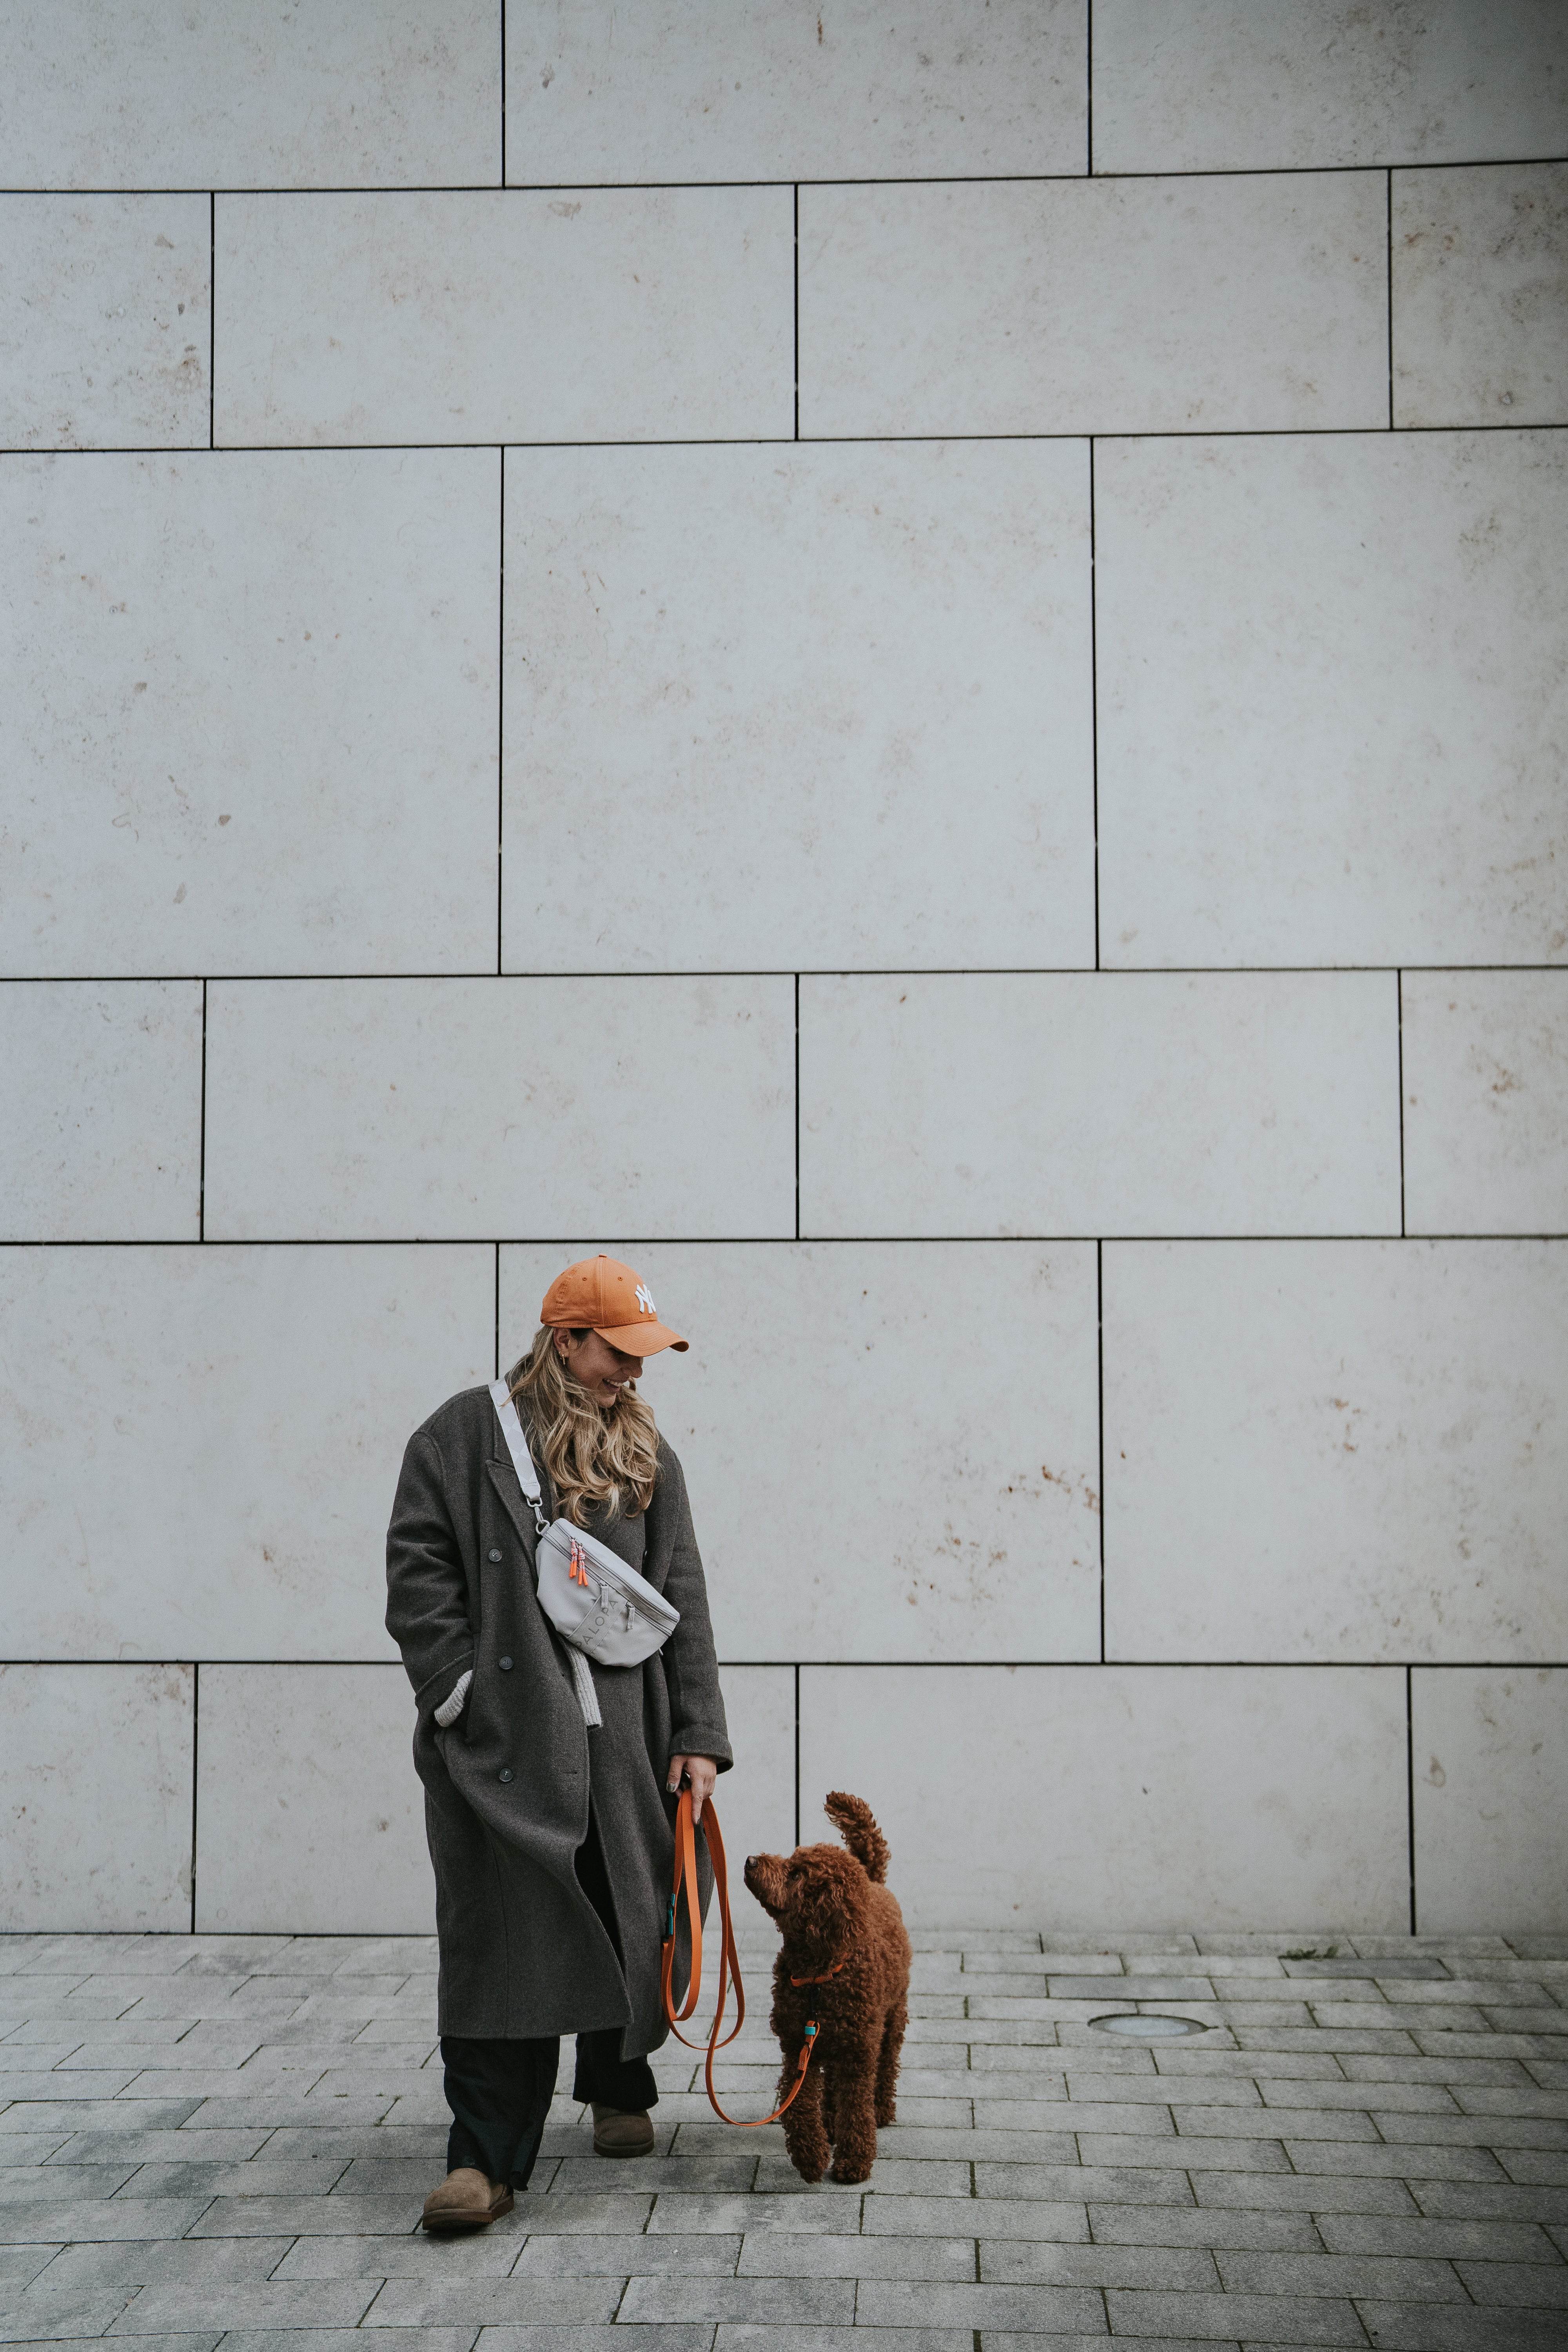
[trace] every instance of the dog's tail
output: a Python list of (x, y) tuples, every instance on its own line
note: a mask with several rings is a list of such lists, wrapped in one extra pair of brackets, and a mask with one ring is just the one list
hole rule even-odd
[(867, 1803), (858, 1797), (839, 1790), (827, 1794), (824, 1810), (838, 1829), (851, 1853), (861, 1862), (872, 1882), (885, 1882), (889, 1854), (889, 1845)]

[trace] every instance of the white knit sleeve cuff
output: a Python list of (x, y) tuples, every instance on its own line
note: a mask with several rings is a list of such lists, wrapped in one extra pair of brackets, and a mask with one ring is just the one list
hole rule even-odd
[(447, 1697), (434, 1714), (435, 1723), (442, 1728), (448, 1728), (458, 1720), (463, 1711), (473, 1678), (471, 1669), (464, 1673)]

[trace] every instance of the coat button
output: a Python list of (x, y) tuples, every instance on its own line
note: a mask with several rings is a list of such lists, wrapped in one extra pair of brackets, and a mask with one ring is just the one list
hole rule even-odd
[(490, 1563), (500, 1563), (504, 1556), (500, 1549), (491, 1548), (488, 1553), (488, 1558)]
[(501, 1784), (510, 1784), (514, 1776), (511, 1768), (502, 1768), (497, 1776)]
[(499, 1661), (499, 1667), (500, 1672), (509, 1672), (512, 1670), (513, 1661), (510, 1656), (503, 1656)]

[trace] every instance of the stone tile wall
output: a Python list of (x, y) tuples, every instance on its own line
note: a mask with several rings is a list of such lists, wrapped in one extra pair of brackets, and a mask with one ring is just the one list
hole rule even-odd
[(12, 12), (0, 76), (0, 541), (10, 660), (0, 711), (0, 1363), (5, 1460), (0, 1912), (17, 1929), (418, 1932), (431, 1923), (404, 1680), (381, 1628), (381, 1536), (404, 1438), (431, 1407), (520, 1353), (552, 1273), (600, 1245), (636, 1262), (694, 1347), (647, 1380), (694, 1491), (741, 1762), (721, 1803), (732, 1849), (813, 1835), (826, 1788), (859, 1787), (888, 1822), (911, 1915), (998, 1927), (1323, 1919), (1379, 1934), (1563, 1926), (1568, 1720), (1568, 866), (1563, 565), (1568, 510), (1568, 25), (1552, 0), (982, 0), (657, 11), (458, 0), (257, 16), (53, 4)]

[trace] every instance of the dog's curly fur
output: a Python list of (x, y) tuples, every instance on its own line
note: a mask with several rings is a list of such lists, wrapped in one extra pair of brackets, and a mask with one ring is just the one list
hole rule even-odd
[[(895, 2120), (895, 2089), (907, 2015), (910, 1948), (899, 1905), (885, 1883), (889, 1849), (867, 1803), (851, 1794), (832, 1791), (824, 1805), (850, 1851), (826, 1844), (797, 1848), (790, 1857), (763, 1853), (746, 1858), (744, 1883), (781, 1928), (783, 1943), (773, 1971), (773, 2026), (783, 2052), (780, 2098), (794, 2085), (807, 2022), (815, 2019), (820, 2029), (804, 2086), (783, 2119), (788, 2152), (795, 2169), (807, 2182), (822, 2179), (832, 2153), (834, 2181), (851, 2183), (868, 2179), (875, 2158), (877, 2128)], [(792, 1982), (826, 1976), (826, 1982)]]

